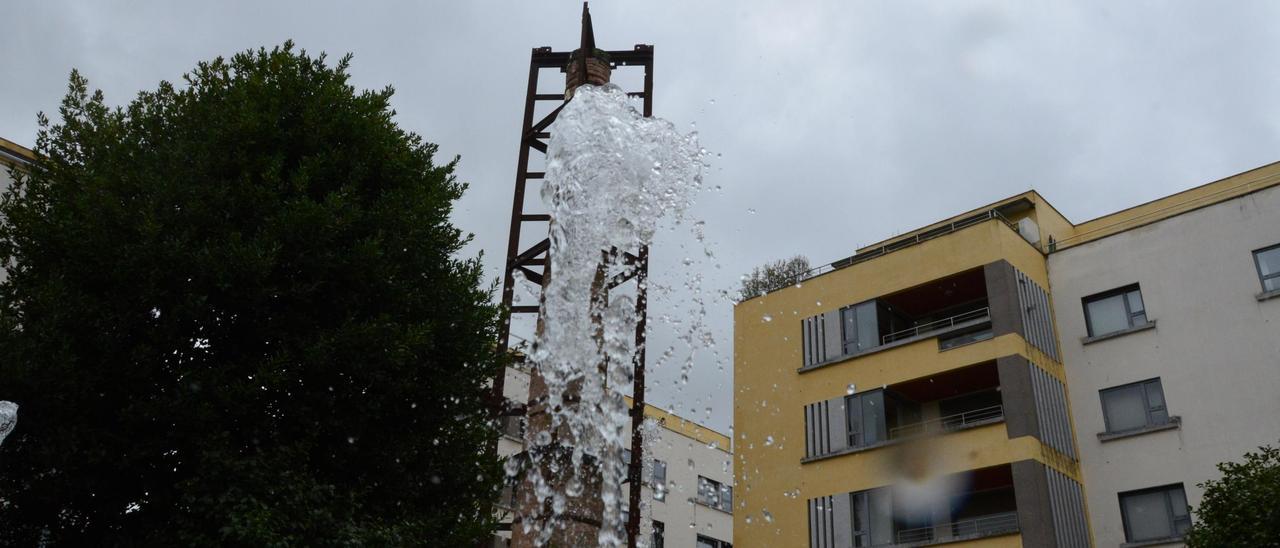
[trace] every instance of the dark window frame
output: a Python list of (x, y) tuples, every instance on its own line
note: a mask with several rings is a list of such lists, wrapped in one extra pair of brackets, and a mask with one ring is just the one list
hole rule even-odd
[[(1280, 290), (1280, 271), (1267, 275), (1263, 274), (1261, 266), (1260, 255), (1273, 251), (1280, 251), (1280, 243), (1272, 245), (1252, 251), (1252, 255), (1255, 265), (1255, 270), (1258, 275), (1260, 284), (1264, 293), (1267, 292)], [(1267, 286), (1267, 280), (1276, 280), (1276, 287), (1269, 289)]]
[[(732, 515), (733, 495), (733, 486), (725, 484), (699, 474), (698, 481), (697, 502), (705, 506), (719, 510)], [(708, 486), (704, 489), (704, 483)]]
[[(1169, 493), (1175, 490), (1181, 490), (1184, 504), (1186, 500), (1186, 491), (1183, 483), (1176, 483), (1159, 486), (1117, 493), (1126, 542), (1140, 542), (1157, 540), (1182, 538), (1190, 528), (1191, 522), (1191, 516), (1190, 507), (1183, 510), (1183, 515), (1179, 517), (1174, 510), (1172, 498)], [(1164, 497), (1165, 509), (1171, 525), (1173, 529), (1170, 536), (1135, 539), (1131, 532), (1131, 525), (1129, 517), (1126, 511), (1125, 501), (1126, 497), (1145, 495), (1157, 492), (1162, 493)], [(1180, 521), (1184, 523), (1183, 532), (1179, 532)]]
[[(660, 501), (665, 501), (666, 491), (667, 464), (665, 461), (655, 458), (653, 461), (653, 466), (651, 474), (651, 486), (653, 490), (653, 499)], [(661, 468), (662, 474), (658, 473)]]
[(652, 524), (651, 543), (651, 548), (664, 548), (665, 544), (665, 526), (664, 522), (657, 520), (653, 520)]
[[(1135, 431), (1167, 424), (1170, 422), (1170, 415), (1168, 411), (1167, 399), (1163, 391), (1163, 387), (1160, 377), (1155, 377), (1099, 390), (1099, 400), (1103, 413), (1105, 432), (1109, 434)], [(1141, 390), (1146, 417), (1146, 424), (1142, 426), (1120, 430), (1113, 429), (1111, 425), (1112, 419), (1107, 413), (1106, 394), (1134, 388)], [(1148, 390), (1152, 384), (1159, 390), (1161, 405), (1153, 407)], [(1153, 419), (1153, 412), (1162, 412), (1164, 416), (1163, 421), (1157, 421)]]
[(715, 538), (700, 534), (697, 534), (695, 544), (700, 546), (700, 543), (705, 543), (718, 548), (732, 548), (732, 544), (727, 541), (723, 541)]
[[(1090, 295), (1082, 298), (1082, 307), (1086, 322), (1086, 329), (1089, 337), (1097, 337), (1125, 330), (1124, 329), (1102, 333), (1096, 333), (1093, 324), (1093, 319), (1090, 313), (1090, 304), (1120, 295), (1121, 301), (1124, 306), (1127, 323), (1127, 329), (1131, 329), (1151, 323), (1145, 305), (1145, 300), (1142, 296), (1141, 288), (1139, 283), (1134, 283), (1125, 286)], [(1142, 304), (1142, 310), (1134, 312), (1131, 307), (1129, 293), (1137, 292)], [(1133, 318), (1142, 315), (1142, 323), (1136, 323)]]

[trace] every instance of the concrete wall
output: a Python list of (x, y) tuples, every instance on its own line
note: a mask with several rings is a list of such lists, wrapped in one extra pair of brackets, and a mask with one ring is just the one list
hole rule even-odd
[[(1217, 477), (1215, 463), (1239, 459), (1243, 453), (1280, 438), (1280, 299), (1259, 302), (1255, 297), (1261, 290), (1251, 251), (1280, 242), (1280, 187), (1273, 187), (1050, 254), (1048, 270), (1080, 451), (1092, 528), (1098, 546), (1116, 546), (1125, 541), (1117, 493), (1182, 482), (1191, 506), (1199, 505), (1203, 493), (1195, 484)], [(1156, 377), (1161, 379), (1169, 415), (1181, 417), (1181, 427), (1103, 442), (1095, 434), (1105, 430), (1098, 390)], [(1134, 283), (1140, 284), (1148, 318), (1157, 322), (1156, 328), (1083, 345), (1086, 330), (1081, 298)]]
[[(653, 520), (662, 522), (665, 527), (665, 547), (695, 547), (697, 534), (728, 542), (733, 542), (733, 515), (697, 502), (697, 481), (699, 474), (722, 484), (732, 485), (732, 454), (718, 446), (714, 447), (667, 428), (659, 428), (659, 439), (653, 443), (651, 456), (667, 463), (667, 493), (664, 501), (655, 501), (650, 488), (644, 488), (642, 501), (649, 504), (649, 515)], [(641, 539), (650, 540), (650, 530), (646, 528)], [(735, 489), (735, 511), (739, 494)]]

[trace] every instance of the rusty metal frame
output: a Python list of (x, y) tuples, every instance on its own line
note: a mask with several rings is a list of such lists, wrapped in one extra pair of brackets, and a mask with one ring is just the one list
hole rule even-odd
[[(544, 69), (557, 69), (562, 73), (569, 64), (571, 52), (553, 52), (548, 46), (532, 50), (517, 164), (508, 244), (503, 274), (502, 304), (497, 345), (500, 352), (505, 353), (510, 350), (511, 322), (513, 315), (538, 315), (540, 306), (536, 305), (513, 305), (518, 273), (539, 288), (539, 302), (544, 281), (550, 273), (550, 239), (544, 238), (522, 250), (521, 239), (528, 223), (549, 223), (550, 215), (525, 212), (525, 197), (529, 181), (545, 178), (545, 172), (529, 172), (530, 152), (547, 153), (548, 129), (567, 102), (563, 94), (538, 93), (539, 76)], [(629, 519), (626, 525), (629, 547), (634, 548), (639, 534), (641, 489), (643, 485), (643, 442), (641, 429), (645, 406), (645, 346), (647, 323), (647, 289), (649, 250), (645, 245), (634, 253), (623, 251), (623, 264), (631, 267), (609, 281), (610, 290), (634, 279), (636, 283), (636, 322), (632, 409), (632, 458), (627, 470)], [(653, 45), (637, 44), (633, 50), (606, 51), (611, 67), (639, 67), (644, 69), (643, 91), (628, 91), (628, 96), (642, 98), (644, 117), (653, 115)], [(498, 372), (493, 384), (491, 398), (495, 416), (524, 415), (524, 405), (511, 406), (503, 395), (506, 371)], [(540, 120), (534, 121), (537, 105), (558, 100), (561, 104)], [(532, 228), (546, 234), (547, 226)]]

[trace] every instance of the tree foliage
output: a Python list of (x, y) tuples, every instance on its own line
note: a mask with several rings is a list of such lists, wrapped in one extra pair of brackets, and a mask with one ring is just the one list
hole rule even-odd
[(437, 164), (435, 146), (395, 125), (389, 89), (357, 92), (348, 82), (349, 55), (334, 65), (287, 44), (201, 63), (177, 86), (163, 81), (122, 108), (112, 108), (74, 71), (56, 124), (41, 115), (37, 162), (0, 200), (0, 258), (11, 274), (0, 290), (0, 395), (22, 405), (22, 421), (0, 452), (0, 545), (131, 545), (214, 546), (469, 544), (489, 531), (488, 501), (495, 497), (501, 468), (481, 450), (493, 434), (478, 393), (502, 364), (494, 349), (497, 316), (477, 258), (456, 258), (468, 238), (449, 223), (450, 208), (466, 187), (452, 175), (457, 159)]
[(1243, 462), (1228, 462), (1217, 465), (1223, 477), (1198, 484), (1205, 490), (1200, 506), (1194, 510), (1195, 519), (1187, 539), (1189, 547), (1280, 547), (1280, 447), (1263, 446), (1256, 452), (1245, 453)]
[(752, 273), (742, 279), (738, 298), (739, 302), (760, 296), (773, 289), (790, 284), (796, 283), (800, 275), (811, 269), (808, 258), (799, 254), (788, 259), (776, 260), (754, 268)]

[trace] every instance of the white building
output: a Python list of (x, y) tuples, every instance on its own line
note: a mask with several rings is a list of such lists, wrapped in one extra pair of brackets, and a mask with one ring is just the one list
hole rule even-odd
[[(12, 182), (11, 169), (21, 169), (29, 165), (35, 158), (32, 151), (0, 137), (0, 193), (8, 189)], [(0, 268), (0, 281), (5, 280), (7, 276), (4, 269)]]
[[(1086, 486), (1088, 514), (1097, 546), (1174, 545), (1191, 520), (1185, 506), (1199, 506), (1203, 492), (1196, 484), (1219, 477), (1216, 463), (1241, 460), (1243, 453), (1280, 440), (1280, 297), (1280, 257), (1280, 173), (1272, 165), (1189, 191), (1109, 217), (1128, 226), (1095, 228), (1109, 235), (1058, 250), (1048, 256), (1048, 268), (1069, 388), (1069, 398)], [(1231, 190), (1253, 184), (1247, 193)]]
[[(727, 435), (646, 404), (645, 416), (658, 424), (657, 435), (644, 458), (648, 480), (642, 490), (643, 519), (639, 545), (652, 547), (731, 548), (733, 495), (731, 439)], [(498, 447), (499, 455), (506, 458), (524, 450), (524, 433), (519, 416), (504, 420)], [(530, 381), (528, 372), (517, 367), (508, 367), (503, 388), (505, 398), (520, 403), (527, 401)], [(500, 506), (501, 520), (509, 524), (513, 516), (512, 497), (509, 490), (504, 493)], [(494, 546), (506, 546), (510, 538), (510, 531), (500, 531)], [(628, 489), (623, 485), (624, 502)], [(623, 461), (629, 461), (629, 452)], [(630, 447), (629, 437), (625, 446)]]

